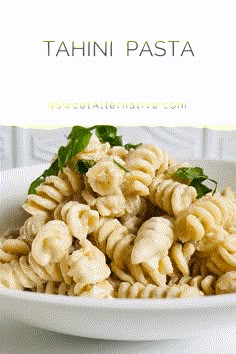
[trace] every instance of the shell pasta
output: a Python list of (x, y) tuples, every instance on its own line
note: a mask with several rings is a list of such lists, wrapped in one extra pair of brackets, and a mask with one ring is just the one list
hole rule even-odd
[(87, 129), (79, 126), (72, 129), (67, 146), (59, 149), (52, 166), (35, 181), (22, 207), (29, 214), (23, 225), (18, 229), (10, 230), (0, 236), (0, 287), (55, 295), (87, 297), (106, 299), (114, 298), (155, 299), (207, 296), (236, 292), (236, 193), (229, 186), (221, 191), (217, 189), (217, 183), (209, 178), (216, 185), (214, 190), (203, 184), (207, 177), (200, 168), (176, 161), (163, 149), (148, 143), (135, 145), (124, 144), (113, 126), (95, 126)]

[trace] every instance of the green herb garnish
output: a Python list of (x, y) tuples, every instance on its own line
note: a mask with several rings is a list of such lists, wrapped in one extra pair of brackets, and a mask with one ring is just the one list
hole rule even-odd
[[(212, 192), (213, 196), (216, 191), (217, 186), (217, 182), (215, 180), (211, 179), (206, 175), (204, 173), (202, 168), (198, 167), (182, 167), (184, 168), (179, 168), (172, 176), (177, 180), (180, 182), (187, 181), (189, 186), (192, 186), (196, 189), (197, 193), (197, 197), (198, 199), (210, 192)], [(214, 190), (213, 190), (209, 188), (201, 182), (205, 182), (203, 181), (208, 180), (215, 184)]]
[(30, 186), (28, 192), (28, 194), (35, 194), (36, 192), (36, 187), (37, 187), (43, 182), (44, 182), (47, 176), (57, 175), (58, 171), (59, 171), (58, 160), (57, 158), (51, 165), (50, 167), (43, 172), (43, 174), (33, 181)]
[(125, 144), (124, 146), (126, 150), (130, 150), (131, 148), (134, 149), (135, 149), (141, 145), (143, 144), (141, 143), (135, 145), (133, 144)]
[(94, 160), (79, 160), (74, 164), (73, 168), (74, 170), (82, 174), (86, 174), (88, 172), (89, 168), (93, 167), (96, 163)]
[(111, 146), (121, 146), (123, 145), (121, 136), (117, 136), (117, 128), (112, 126), (107, 125), (104, 125), (100, 126), (94, 126), (96, 134), (99, 139), (102, 143), (109, 142)]
[(119, 167), (126, 172), (129, 172), (127, 169), (115, 160), (113, 158), (113, 162)]
[(117, 128), (107, 125), (95, 125), (94, 127), (87, 128), (80, 126), (74, 126), (68, 137), (68, 144), (65, 146), (61, 146), (58, 151), (58, 155), (57, 159), (53, 162), (49, 168), (43, 172), (41, 176), (34, 180), (29, 187), (28, 194), (36, 194), (36, 188), (43, 182), (44, 182), (47, 176), (57, 175), (60, 169), (61, 171), (73, 157), (77, 154), (82, 151), (88, 146), (92, 133), (91, 131), (94, 130), (98, 138), (102, 143), (109, 142), (111, 146), (122, 146), (122, 137), (117, 135)]
[(87, 147), (92, 134), (90, 131), (90, 128), (85, 128), (78, 126), (74, 126), (76, 127), (73, 127), (71, 132), (68, 137), (69, 141), (66, 147), (62, 146), (59, 148), (58, 155), (58, 164), (60, 169), (62, 170), (65, 165), (77, 154), (82, 151)]

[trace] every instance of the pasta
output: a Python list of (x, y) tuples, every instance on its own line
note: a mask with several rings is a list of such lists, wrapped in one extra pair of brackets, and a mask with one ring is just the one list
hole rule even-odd
[(147, 144), (143, 144), (135, 149), (128, 152), (126, 159), (125, 168), (129, 171), (126, 176), (125, 181), (123, 188), (125, 194), (136, 194), (141, 196), (145, 196), (149, 194), (149, 190), (148, 188), (152, 181), (155, 176), (156, 171), (163, 165), (168, 158), (162, 150), (155, 147)]
[(150, 186), (150, 198), (153, 204), (157, 205), (161, 209), (165, 211), (168, 215), (176, 217), (180, 212), (184, 210), (192, 204), (196, 199), (197, 194), (195, 188), (175, 181), (169, 178), (164, 180), (164, 175), (159, 175), (158, 177), (154, 178)]
[(222, 294), (235, 293), (236, 291), (236, 272), (234, 271), (229, 271), (220, 276), (216, 282), (215, 286), (216, 294)]
[(168, 255), (168, 251), (172, 244), (174, 239), (173, 229), (173, 225), (171, 221), (165, 218), (161, 217), (153, 217), (144, 222), (138, 231), (135, 239), (131, 257), (132, 263), (135, 264), (146, 262), (152, 257), (156, 257), (158, 261)]
[(124, 171), (119, 168), (115, 163), (109, 160), (100, 161), (91, 168), (89, 170), (87, 173), (88, 181), (93, 191), (97, 193), (102, 196), (106, 196), (118, 193), (120, 191), (120, 187), (123, 177)]
[(69, 257), (68, 263), (70, 268), (68, 275), (73, 277), (73, 279), (76, 284), (74, 288), (74, 292), (76, 295), (81, 293), (81, 292), (85, 286), (98, 283), (108, 278), (110, 274), (110, 270), (106, 262), (104, 254), (96, 247), (91, 244), (88, 240), (81, 240), (80, 243), (82, 247), (78, 250), (73, 252)]
[(194, 277), (190, 276), (184, 276), (179, 279), (178, 278), (170, 281), (167, 285), (179, 284), (177, 285), (187, 284), (191, 286), (196, 288), (201, 291), (206, 295), (211, 295), (215, 294), (215, 291), (216, 277), (212, 275), (203, 276), (199, 275)]
[(70, 202), (59, 205), (55, 211), (54, 214), (55, 219), (63, 220), (68, 227), (71, 234), (77, 239), (81, 240), (87, 237), (87, 235), (96, 229), (99, 221), (99, 215), (97, 211), (91, 209), (88, 205), (82, 204), (76, 201), (70, 201)]
[[(60, 149), (54, 159), (54, 168), (57, 160), (66, 161), (63, 166), (58, 162), (58, 169), (45, 171), (43, 182), (39, 182), (41, 177), (33, 182), (36, 186), (33, 193), (28, 195), (23, 208), (29, 214), (23, 225), (17, 229), (10, 230), (0, 237), (0, 287), (57, 295), (87, 297), (104, 299), (117, 298), (143, 299), (152, 298), (156, 299), (207, 296), (230, 293), (236, 293), (236, 193), (229, 186), (222, 190), (211, 190), (201, 183), (207, 178), (200, 167), (192, 167), (187, 163), (180, 163), (171, 158), (166, 151), (151, 144), (123, 145), (113, 126), (106, 126), (99, 130), (95, 127), (87, 128), (79, 127), (79, 138), (73, 147), (74, 129), (69, 145), (62, 150), (64, 155), (60, 156)], [(81, 137), (84, 128), (86, 132), (87, 147)], [(89, 133), (95, 129), (96, 135)]]
[(56, 263), (60, 261), (64, 256), (70, 247), (72, 242), (72, 236), (67, 225), (63, 221), (53, 220), (44, 225), (38, 233), (34, 239), (32, 243), (32, 253), (33, 257), (36, 261), (36, 262), (42, 266), (46, 266), (50, 263)]
[(36, 194), (30, 194), (27, 198), (27, 202), (22, 206), (26, 211), (32, 215), (35, 215), (41, 213), (45, 213), (47, 214), (54, 210), (58, 204), (69, 198), (74, 194), (79, 194), (81, 189), (82, 180), (80, 176), (74, 172), (69, 168), (65, 168), (62, 173), (57, 176), (48, 176), (45, 181), (41, 185), (36, 188)]
[(81, 159), (84, 160), (93, 160), (97, 162), (98, 161), (102, 159), (106, 155), (110, 148), (110, 147), (109, 143), (101, 143), (98, 138), (94, 135), (92, 135), (89, 141), (89, 143), (87, 147), (81, 152), (77, 154), (76, 155), (74, 160), (76, 161)]
[(219, 195), (207, 195), (196, 201), (181, 213), (178, 215), (175, 226), (175, 231), (177, 236), (180, 241), (185, 242), (192, 240), (200, 241), (204, 237), (207, 232), (210, 232), (215, 229), (216, 226), (221, 225), (226, 229), (234, 225), (236, 217), (236, 210), (235, 206), (232, 201), (223, 196)]
[(189, 262), (191, 258), (195, 251), (195, 247), (192, 243), (188, 242), (182, 245), (182, 244), (178, 242), (174, 242), (170, 250), (169, 255), (170, 258), (174, 266), (183, 276), (187, 276), (189, 275), (191, 271), (190, 269)]
[(145, 287), (145, 286), (139, 283), (136, 283), (132, 285), (126, 282), (122, 282), (119, 287), (118, 294), (118, 298), (174, 298), (191, 297), (200, 296), (204, 295), (202, 291), (198, 290), (196, 287), (185, 284), (168, 286), (160, 286), (160, 287), (150, 284)]

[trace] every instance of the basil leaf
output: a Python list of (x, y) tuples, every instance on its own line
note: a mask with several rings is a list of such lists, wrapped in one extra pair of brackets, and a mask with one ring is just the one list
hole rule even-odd
[(74, 170), (82, 174), (86, 174), (88, 172), (89, 168), (93, 167), (96, 163), (94, 160), (79, 160), (74, 164), (73, 168)]
[(122, 140), (122, 136), (117, 136), (117, 128), (113, 126), (105, 125), (101, 125), (99, 126), (95, 126), (96, 135), (102, 143), (109, 142), (111, 146), (122, 146), (123, 144)]
[(202, 168), (198, 167), (182, 167), (184, 168), (179, 168), (175, 173), (174, 175), (179, 181), (187, 179), (187, 180), (191, 180), (195, 178), (205, 177), (206, 180), (208, 177), (204, 175), (203, 170)]
[(199, 179), (193, 179), (191, 183), (190, 182), (190, 186), (192, 186), (196, 189), (197, 193), (197, 199), (201, 198), (203, 196), (208, 193), (212, 191), (213, 190), (207, 187), (208, 186), (203, 185)]
[(142, 145), (142, 143), (140, 143), (135, 145), (133, 144), (125, 144), (124, 146), (126, 150), (130, 150), (132, 147), (132, 149), (136, 149), (138, 147)]
[[(204, 174), (203, 169), (199, 167), (182, 167), (184, 168), (179, 168), (172, 176), (181, 182), (190, 182), (189, 185), (194, 187), (196, 189), (197, 193), (197, 198), (200, 198), (211, 191), (213, 195), (216, 191), (217, 185), (216, 181), (209, 178), (208, 177), (208, 176)], [(215, 186), (214, 191), (201, 183), (205, 181), (205, 180), (208, 180), (214, 183), (215, 183)]]
[(58, 164), (60, 169), (61, 169), (78, 153), (84, 150), (87, 146), (92, 135), (92, 134), (89, 130), (85, 129), (86, 130), (77, 130), (76, 133), (76, 139), (74, 134), (74, 138), (70, 140), (68, 144), (64, 147), (65, 146), (60, 147), (58, 153)]
[(47, 176), (56, 175), (57, 175), (58, 171), (59, 171), (58, 160), (57, 158), (51, 165), (49, 168), (44, 171), (42, 175), (35, 179), (31, 184), (28, 191), (28, 194), (35, 194), (36, 192), (36, 188), (43, 182), (44, 182)]
[(83, 133), (90, 132), (91, 129), (93, 129), (93, 127), (91, 128), (87, 128), (80, 126), (74, 126), (71, 131), (68, 137), (68, 139), (76, 139), (81, 136), (81, 132), (83, 135)]

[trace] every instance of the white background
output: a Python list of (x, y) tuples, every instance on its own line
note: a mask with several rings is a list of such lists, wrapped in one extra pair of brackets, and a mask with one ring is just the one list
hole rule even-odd
[[(67, 126), (84, 123), (89, 124), (98, 123), (120, 125), (198, 125), (205, 126), (216, 125), (222, 129), (234, 123), (235, 61), (235, 47), (234, 43), (235, 25), (234, 1), (190, 1), (186, 0), (172, 1), (98, 1), (46, 1), (34, 2), (23, 0), (19, 2), (10, 0), (3, 5), (1, 12), (1, 97), (0, 114), (1, 124), (6, 125), (37, 126)], [(76, 101), (151, 101), (160, 102), (187, 101), (187, 109), (163, 109), (123, 110), (119, 109), (109, 110), (102, 109), (88, 110), (48, 110), (48, 103), (55, 100)], [(80, 43), (84, 41), (113, 41), (113, 57), (99, 56), (95, 57), (67, 56), (63, 54), (48, 57), (46, 45), (42, 40), (50, 40)], [(187, 53), (180, 58), (178, 49), (174, 57), (170, 53), (163, 57), (151, 56), (146, 52), (140, 57), (137, 52), (127, 58), (125, 49), (127, 40), (136, 40), (141, 46), (146, 40), (153, 49), (157, 40), (178, 40), (182, 43), (179, 48), (188, 40), (191, 44), (195, 57)]]
[[(106, 124), (135, 126), (139, 125), (172, 126), (213, 126), (221, 130), (232, 128), (235, 120), (235, 13), (233, 0), (220, 1), (207, 0), (191, 1), (187, 0), (143, 1), (49, 1), (10, 0), (1, 4), (0, 23), (1, 52), (0, 79), (0, 122), (1, 126), (0, 139), (0, 169), (49, 160), (55, 145), (55, 139), (42, 134), (28, 131), (25, 133), (14, 127), (3, 127), (12, 125), (28, 127), (54, 128), (60, 126)], [(23, 352), (27, 350), (36, 351), (91, 352), (155, 353), (204, 352), (235, 352), (235, 332), (223, 331), (212, 335), (177, 341), (164, 341), (149, 343), (108, 342), (70, 337), (33, 328), (3, 317), (0, 331), (0, 349), (4, 351)], [(226, 158), (235, 159), (235, 132), (217, 133), (205, 129), (197, 135), (192, 129), (187, 139), (183, 135), (184, 130), (177, 135), (172, 149), (181, 146), (183, 153), (190, 154), (197, 158)], [(156, 110), (48, 110), (48, 103), (55, 100), (76, 101), (158, 101), (183, 101), (187, 102), (187, 110), (160, 109)], [(113, 40), (113, 57), (69, 57), (61, 55), (48, 57), (43, 40), (50, 40), (70, 42), (93, 41), (101, 42)], [(142, 44), (147, 40), (152, 47), (157, 40), (178, 40), (184, 43), (189, 40), (195, 55), (155, 57), (147, 54), (139, 58), (138, 53), (127, 58), (125, 48), (126, 40), (134, 40)], [(165, 134), (160, 134), (163, 144), (173, 144), (173, 139), (167, 139)]]

